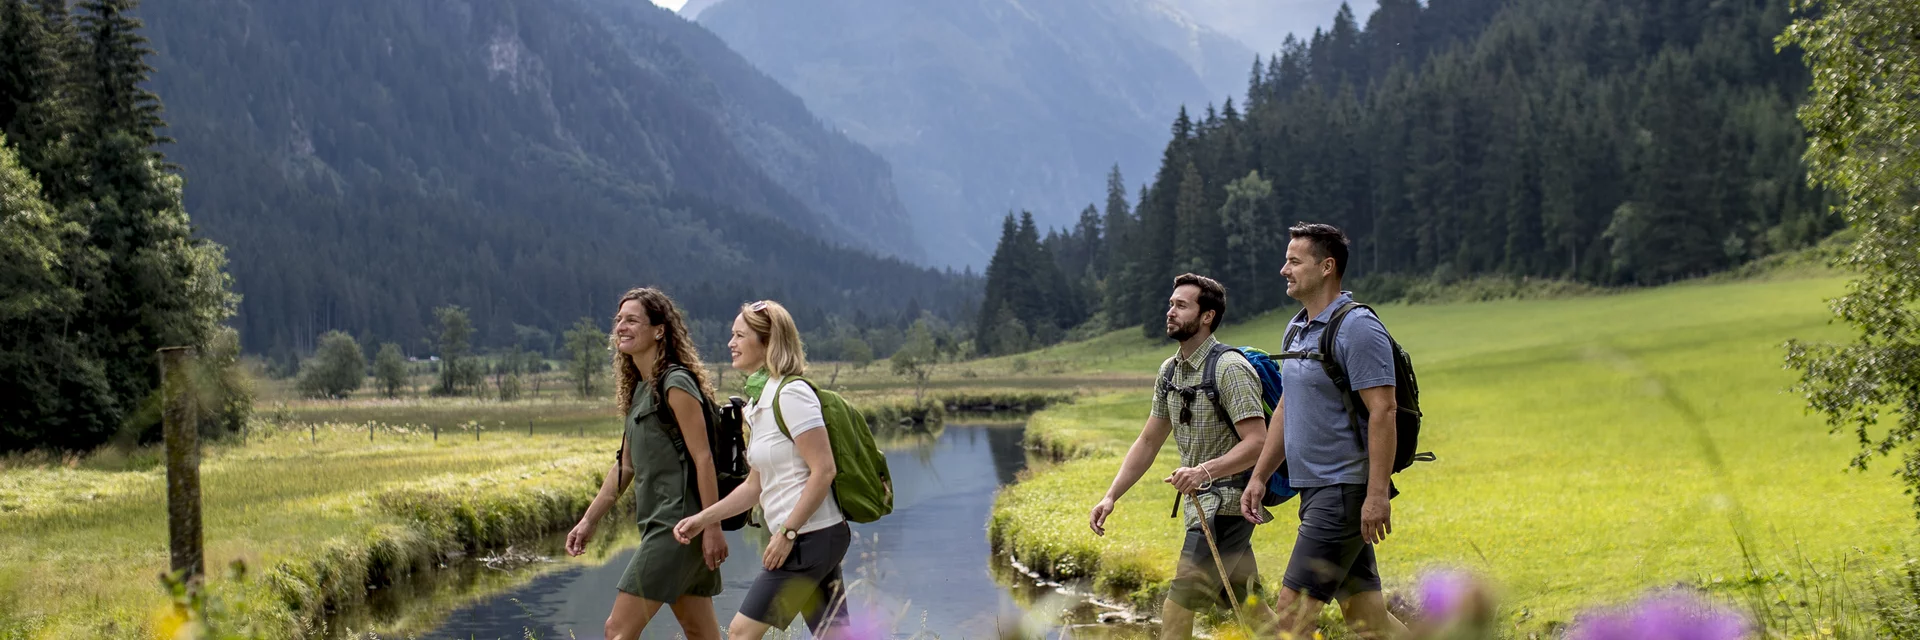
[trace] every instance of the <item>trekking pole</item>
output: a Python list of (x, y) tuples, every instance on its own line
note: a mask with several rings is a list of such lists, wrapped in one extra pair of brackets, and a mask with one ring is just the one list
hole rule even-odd
[(1223, 560), (1218, 549), (1210, 523), (1205, 512), (1201, 507), (1197, 496), (1190, 490), (1186, 495), (1196, 511), (1205, 538), (1228, 598), (1230, 606), (1237, 619), (1251, 631), (1253, 626), (1250, 621), (1240, 607), (1240, 603), (1231, 583)]

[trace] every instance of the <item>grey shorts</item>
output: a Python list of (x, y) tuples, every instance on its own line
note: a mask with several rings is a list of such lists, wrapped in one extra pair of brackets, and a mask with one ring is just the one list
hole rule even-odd
[(1382, 590), (1373, 545), (1366, 543), (1361, 532), (1361, 512), (1366, 496), (1365, 485), (1341, 484), (1302, 489), (1299, 497), (1301, 522), (1296, 543), (1283, 579), (1284, 586), (1322, 602), (1342, 600), (1354, 594)]
[[(1188, 611), (1203, 611), (1213, 607), (1229, 609), (1226, 590), (1221, 584), (1220, 565), (1215, 563), (1203, 530), (1196, 526), (1187, 531), (1176, 574), (1170, 585), (1168, 598)], [(1219, 515), (1210, 523), (1235, 596), (1244, 601), (1250, 594), (1257, 572), (1257, 564), (1250, 544), (1255, 525), (1239, 515)]]
[(786, 628), (796, 616), (804, 616), (811, 631), (818, 637), (831, 616), (836, 624), (844, 622), (847, 606), (841, 601), (842, 585), (841, 565), (851, 543), (851, 527), (844, 521), (831, 527), (798, 535), (784, 563), (778, 569), (762, 572), (745, 596), (738, 613), (750, 619), (778, 628)]

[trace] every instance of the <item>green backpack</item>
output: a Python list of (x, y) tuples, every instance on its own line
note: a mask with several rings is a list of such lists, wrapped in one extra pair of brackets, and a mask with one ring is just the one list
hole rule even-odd
[(804, 382), (813, 388), (819, 400), (837, 472), (832, 483), (834, 496), (842, 512), (850, 522), (871, 523), (893, 510), (893, 494), (887, 461), (875, 443), (871, 430), (864, 416), (835, 392), (823, 389), (802, 377), (794, 376), (783, 379), (775, 393), (773, 406), (777, 427), (792, 441), (792, 436), (785, 423), (778, 401), (780, 392), (789, 384), (796, 381)]

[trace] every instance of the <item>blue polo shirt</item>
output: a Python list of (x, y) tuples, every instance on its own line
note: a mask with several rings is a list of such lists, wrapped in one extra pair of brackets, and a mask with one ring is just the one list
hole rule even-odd
[[(1284, 411), (1284, 435), (1289, 475), (1293, 488), (1368, 483), (1368, 456), (1363, 446), (1366, 424), (1361, 422), (1361, 433), (1356, 435), (1338, 391), (1320, 362), (1306, 359), (1284, 359), (1281, 364)], [(1334, 356), (1346, 371), (1355, 391), (1395, 384), (1395, 371), (1389, 335), (1377, 317), (1368, 309), (1356, 309), (1347, 315), (1336, 337)], [(1315, 318), (1290, 323), (1290, 331), (1298, 332), (1294, 342), (1283, 346), (1284, 351), (1316, 353), (1328, 321), (1335, 310), (1352, 300), (1350, 292), (1344, 292)]]

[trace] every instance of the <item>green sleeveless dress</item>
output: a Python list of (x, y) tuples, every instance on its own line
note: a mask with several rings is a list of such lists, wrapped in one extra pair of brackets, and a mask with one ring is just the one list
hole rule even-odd
[[(641, 539), (638, 549), (618, 585), (620, 591), (669, 605), (685, 595), (708, 597), (718, 595), (722, 589), (721, 575), (706, 567), (702, 554), (703, 536), (697, 536), (684, 546), (674, 538), (672, 528), (682, 519), (700, 512), (701, 504), (691, 465), (684, 462), (667, 434), (669, 429), (680, 432), (664, 399), (656, 398), (651, 384), (643, 382), (634, 395), (634, 405), (626, 421), (625, 433), (634, 471), (633, 490)], [(664, 384), (669, 389), (678, 388), (698, 398), (704, 398), (692, 376), (683, 370), (669, 371)]]

